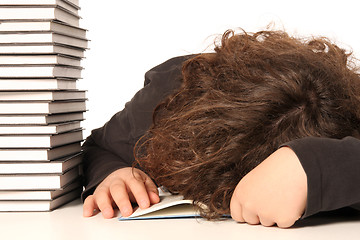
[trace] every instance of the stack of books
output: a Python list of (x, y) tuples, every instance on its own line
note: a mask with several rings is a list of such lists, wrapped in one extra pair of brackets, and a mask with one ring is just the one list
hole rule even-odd
[(78, 197), (82, 191), (81, 182), (81, 143), (83, 139), (81, 124), (86, 107), (86, 99), (85, 92), (77, 89), (77, 80), (81, 78), (81, 60), (87, 47), (86, 30), (79, 27), (79, 0), (0, 0), (0, 211), (50, 211)]

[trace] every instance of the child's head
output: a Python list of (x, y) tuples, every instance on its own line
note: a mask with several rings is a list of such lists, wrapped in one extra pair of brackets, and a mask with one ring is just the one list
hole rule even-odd
[(216, 217), (229, 211), (230, 198), (235, 187), (241, 178), (260, 163), (283, 143), (307, 136), (318, 136), (340, 138), (351, 135), (359, 137), (360, 123), (360, 78), (355, 69), (350, 67), (349, 56), (344, 51), (324, 38), (305, 40), (293, 38), (282, 32), (265, 31), (252, 34), (238, 34), (228, 31), (223, 36), (221, 44), (215, 48), (215, 53), (205, 53), (188, 60), (183, 67), (183, 85), (178, 91), (170, 96), (155, 109), (153, 126), (137, 145), (137, 159), (141, 166), (159, 185), (163, 185), (171, 191), (180, 193), (186, 197), (206, 204), (210, 210), (207, 217)]

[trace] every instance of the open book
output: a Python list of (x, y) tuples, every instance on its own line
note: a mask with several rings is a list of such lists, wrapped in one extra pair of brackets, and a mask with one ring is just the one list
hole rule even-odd
[[(194, 206), (192, 200), (184, 199), (183, 195), (173, 195), (168, 192), (163, 192), (161, 188), (159, 189), (160, 202), (151, 206), (147, 209), (143, 209), (137, 208), (131, 216), (127, 217), (120, 217), (118, 221), (141, 220), (146, 220), (167, 219), (190, 218), (197, 218), (195, 217), (202, 218), (198, 209), (200, 207), (206, 208), (206, 206), (200, 204), (199, 207)], [(229, 215), (224, 215), (221, 217), (225, 219), (232, 217)]]
[(183, 218), (189, 218), (200, 217), (199, 213), (193, 205), (193, 201), (184, 199), (182, 195), (171, 195), (170, 193), (166, 193), (160, 192), (160, 202), (151, 206), (146, 209), (139, 209), (141, 208), (136, 209), (134, 213), (128, 217), (119, 217), (119, 221), (138, 220), (166, 219)]

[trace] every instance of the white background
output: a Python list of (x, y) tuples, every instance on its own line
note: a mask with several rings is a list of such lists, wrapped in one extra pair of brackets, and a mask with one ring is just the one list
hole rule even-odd
[(84, 133), (85, 137), (95, 128), (100, 127), (115, 113), (123, 108), (125, 103), (143, 86), (144, 74), (150, 68), (172, 57), (185, 54), (202, 52), (208, 49), (218, 35), (229, 29), (242, 28), (249, 32), (264, 30), (269, 23), (275, 23), (275, 29), (287, 30), (291, 35), (302, 36), (326, 36), (347, 49), (352, 49), (357, 57), (360, 57), (360, 2), (356, 0), (335, 1), (331, 0), (304, 0), (300, 1), (282, 0), (250, 0), (246, 1), (238, 0), (161, 0), (80, 0), (81, 26), (89, 30), (87, 36), (91, 41), (85, 59), (82, 64), (85, 68), (82, 79), (78, 82), (78, 88), (88, 90), (87, 96), (89, 100), (87, 106), (89, 110), (86, 114), (86, 120), (83, 125), (86, 129)]

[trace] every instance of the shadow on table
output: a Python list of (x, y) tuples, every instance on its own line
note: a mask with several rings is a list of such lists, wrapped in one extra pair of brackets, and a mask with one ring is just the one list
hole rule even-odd
[(359, 222), (360, 224), (360, 211), (355, 210), (350, 208), (345, 208), (337, 210), (328, 212), (326, 212), (320, 213), (305, 219), (299, 221), (295, 223), (295, 225), (291, 228), (301, 228), (305, 227), (314, 226), (324, 225), (342, 222)]

